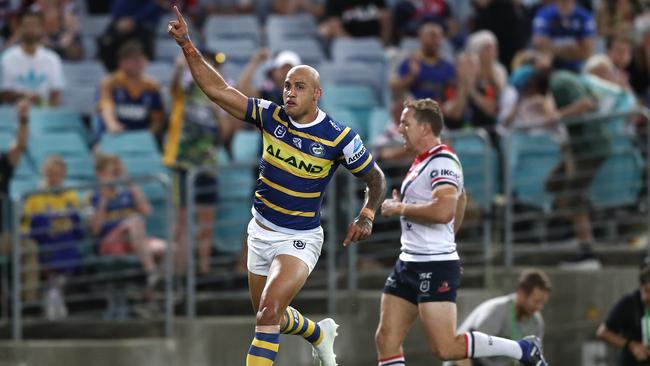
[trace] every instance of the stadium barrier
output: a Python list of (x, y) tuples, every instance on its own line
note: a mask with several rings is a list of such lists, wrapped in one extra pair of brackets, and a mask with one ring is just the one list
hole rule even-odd
[[(44, 312), (51, 319), (68, 318), (88, 320), (104, 319), (108, 321), (126, 319), (135, 313), (146, 319), (164, 322), (164, 330), (166, 337), (172, 334), (174, 301), (172, 275), (173, 244), (172, 240), (173, 214), (170, 179), (163, 175), (139, 177), (102, 184), (75, 185), (57, 189), (45, 189), (26, 192), (12, 202), (12, 266), (11, 281), (12, 335), (14, 340), (22, 339), (25, 316), (33, 323), (40, 317), (41, 305), (50, 304)], [(146, 276), (138, 257), (126, 248), (127, 253), (101, 253), (99, 241), (91, 235), (89, 225), (92, 193), (106, 186), (126, 189), (136, 184), (149, 199), (153, 210), (146, 220), (147, 233), (158, 233), (158, 237), (166, 242), (157, 270), (160, 280), (153, 291), (145, 291)], [(78, 208), (67, 199), (64, 207), (53, 207), (53, 201), (39, 200), (40, 195), (65, 193), (74, 192), (80, 204)], [(45, 225), (35, 212), (49, 212), (51, 221)], [(56, 210), (57, 214), (51, 216), (51, 210)]]
[[(504, 221), (504, 240), (503, 263), (509, 267), (517, 264), (516, 259), (541, 250), (555, 252), (576, 252), (577, 233), (582, 230), (593, 231), (596, 243), (616, 244), (620, 247), (631, 246), (643, 246), (650, 226), (650, 197), (647, 193), (650, 166), (647, 157), (647, 149), (650, 144), (649, 135), (643, 131), (650, 115), (646, 108), (623, 113), (595, 114), (559, 121), (559, 125), (582, 133), (583, 138), (564, 142), (546, 129), (517, 129), (503, 133), (500, 137), (503, 154), (503, 175), (505, 204)], [(559, 169), (561, 163), (565, 164), (563, 169)]]
[(9, 259), (10, 237), (9, 231), (8, 229), (11, 221), (10, 210), (10, 201), (7, 195), (0, 194), (0, 278), (0, 321), (5, 323), (8, 319), (9, 303), (9, 294), (10, 290), (9, 283)]

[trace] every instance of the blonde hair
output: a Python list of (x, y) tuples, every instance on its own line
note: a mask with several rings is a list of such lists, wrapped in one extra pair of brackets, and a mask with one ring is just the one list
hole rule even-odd
[(486, 30), (482, 30), (471, 34), (470, 35), (467, 42), (466, 49), (469, 52), (478, 53), (485, 46), (489, 44), (494, 44), (496, 47), (498, 44), (497, 39), (493, 32)]
[(432, 131), (435, 136), (440, 136), (444, 122), (442, 112), (439, 104), (431, 98), (427, 98), (425, 99), (409, 100), (404, 103), (404, 108), (410, 108), (414, 110), (414, 118), (419, 123), (428, 123), (431, 127)]
[(65, 161), (61, 156), (57, 155), (52, 155), (48, 157), (47, 157), (45, 161), (43, 163), (41, 169), (41, 173), (44, 174), (44, 172), (48, 169), (52, 167), (59, 167), (65, 171), (67, 168)]
[(587, 73), (591, 73), (600, 67), (605, 67), (609, 70), (614, 70), (614, 66), (611, 60), (607, 55), (601, 54), (597, 54), (588, 58), (583, 67), (583, 71)]

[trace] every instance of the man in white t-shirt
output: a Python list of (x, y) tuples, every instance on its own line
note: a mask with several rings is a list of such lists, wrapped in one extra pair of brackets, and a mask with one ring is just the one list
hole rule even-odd
[(466, 200), (461, 163), (453, 151), (441, 142), (440, 136), (444, 123), (440, 106), (430, 98), (406, 102), (400, 120), (399, 131), (405, 142), (405, 147), (418, 154), (405, 177), (400, 192), (393, 190), (393, 198), (385, 200), (381, 207), (382, 216), (400, 216), (401, 228), (401, 252), (393, 270), (386, 282), (381, 299), (380, 319), (375, 339), (379, 366), (406, 366), (402, 344), (410, 327), (419, 316), (422, 323), (430, 351), (441, 360), (457, 360), (499, 356), (504, 356), (528, 366), (546, 366), (538, 337), (527, 337), (515, 341), (486, 334), (479, 331), (456, 333), (456, 294), (460, 284), (461, 268), (454, 235), (462, 223)]
[(61, 102), (60, 92), (64, 85), (62, 66), (60, 58), (56, 53), (41, 44), (44, 35), (43, 24), (43, 14), (35, 12), (28, 12), (21, 17), (20, 28), (21, 38), (18, 44), (8, 48), (2, 55), (0, 59), (1, 83), (1, 98), (3, 102), (13, 103), (19, 99), (27, 97), (36, 105), (58, 106)]

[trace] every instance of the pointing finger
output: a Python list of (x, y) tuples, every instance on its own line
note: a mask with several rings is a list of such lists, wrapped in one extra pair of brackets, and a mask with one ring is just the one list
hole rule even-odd
[(184, 18), (177, 6), (176, 5), (173, 7), (176, 14), (178, 20), (181, 24), (185, 24)]

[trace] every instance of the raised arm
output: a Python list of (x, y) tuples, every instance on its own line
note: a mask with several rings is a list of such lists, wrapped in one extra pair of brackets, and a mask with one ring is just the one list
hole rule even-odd
[(356, 242), (365, 239), (372, 233), (372, 229), (375, 213), (380, 206), (386, 193), (386, 182), (384, 174), (376, 163), (367, 173), (360, 177), (366, 184), (367, 188), (365, 192), (365, 198), (363, 207), (354, 222), (349, 225), (348, 232), (343, 243), (345, 246), (352, 242)]
[(224, 79), (202, 56), (190, 39), (187, 25), (182, 15), (175, 5), (174, 10), (177, 16), (177, 20), (173, 20), (169, 22), (168, 31), (182, 49), (194, 79), (197, 84), (204, 93), (212, 100), (237, 119), (243, 120), (246, 114), (248, 102), (247, 97), (239, 91), (228, 84)]

